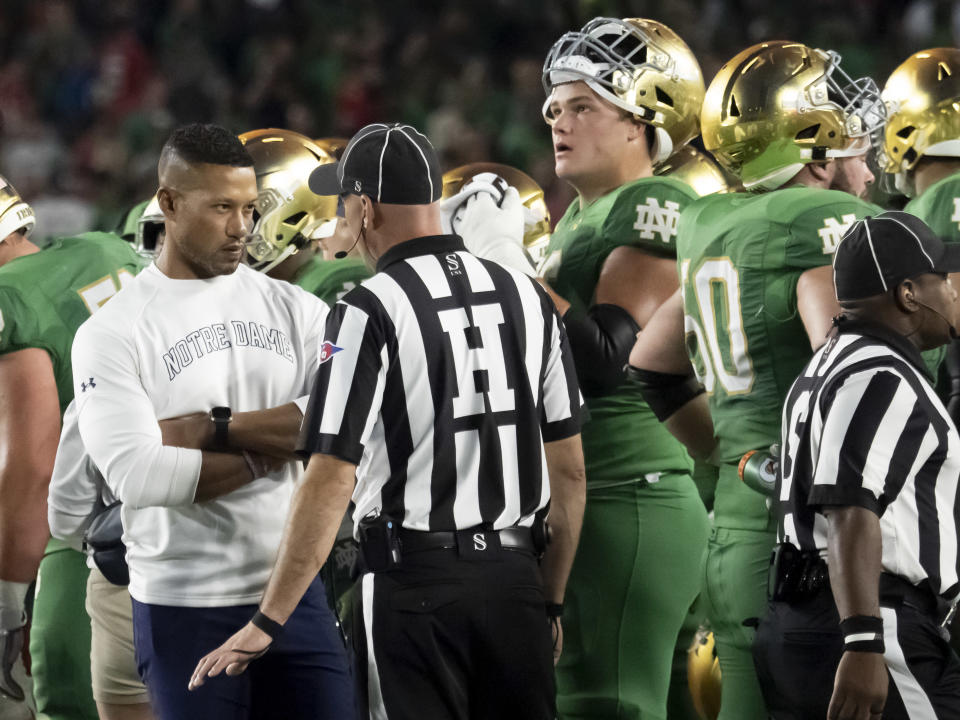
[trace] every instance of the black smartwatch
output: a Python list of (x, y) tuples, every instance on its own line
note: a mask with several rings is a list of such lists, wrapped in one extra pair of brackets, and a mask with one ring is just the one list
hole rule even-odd
[(214, 443), (217, 448), (226, 448), (228, 444), (228, 427), (232, 419), (232, 412), (230, 407), (220, 406), (212, 408), (210, 412), (210, 418), (215, 427), (214, 434)]

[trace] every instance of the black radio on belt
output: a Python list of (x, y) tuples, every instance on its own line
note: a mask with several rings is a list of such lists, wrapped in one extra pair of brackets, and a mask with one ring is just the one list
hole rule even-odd
[(816, 551), (802, 551), (790, 543), (781, 543), (774, 547), (768, 579), (768, 595), (771, 600), (794, 602), (812, 598), (824, 588), (829, 586), (829, 572), (825, 562)]
[(364, 517), (357, 525), (359, 540), (361, 561), (365, 570), (371, 572), (380, 572), (397, 567), (401, 561), (401, 549), (399, 537), (399, 524), (390, 517), (382, 515)]

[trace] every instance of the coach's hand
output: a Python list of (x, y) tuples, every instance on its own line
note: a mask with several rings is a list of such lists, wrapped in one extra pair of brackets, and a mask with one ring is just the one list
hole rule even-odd
[(828, 711), (828, 720), (869, 720), (873, 718), (879, 718), (882, 714), (888, 690), (888, 678), (886, 664), (882, 653), (846, 651), (842, 655), (835, 678), (835, 684)]
[(193, 690), (204, 684), (207, 677), (215, 677), (225, 670), (227, 675), (234, 676), (244, 672), (250, 662), (262, 656), (269, 648), (272, 642), (270, 636), (249, 622), (218, 648), (200, 660), (188, 684), (189, 690)]
[(550, 618), (548, 621), (551, 627), (551, 636), (553, 644), (553, 655), (554, 665), (557, 665), (561, 656), (563, 647), (563, 636), (562, 619), (558, 617), (556, 618)]

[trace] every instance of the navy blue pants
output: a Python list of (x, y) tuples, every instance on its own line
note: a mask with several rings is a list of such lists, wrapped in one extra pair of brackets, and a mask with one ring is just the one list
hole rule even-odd
[(199, 659), (220, 645), (250, 620), (256, 610), (255, 605), (209, 608), (172, 607), (133, 602), (134, 640), (139, 672), (149, 691), (154, 712), (161, 720), (182, 720), (208, 718), (220, 720), (251, 720), (263, 718), (350, 720), (355, 717), (354, 687), (346, 653), (332, 614), (327, 605), (323, 585), (317, 577), (267, 654), (251, 663), (242, 675), (231, 678), (223, 673), (191, 692), (186, 687)]

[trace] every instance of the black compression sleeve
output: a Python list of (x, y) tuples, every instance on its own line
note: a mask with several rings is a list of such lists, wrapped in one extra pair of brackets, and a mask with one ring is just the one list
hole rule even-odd
[(683, 375), (646, 370), (629, 366), (626, 373), (638, 382), (644, 399), (661, 422), (665, 421), (688, 402), (705, 391), (693, 375)]
[(582, 391), (585, 395), (595, 397), (608, 394), (616, 390), (624, 378), (624, 367), (641, 328), (627, 311), (619, 306), (611, 304), (596, 304), (585, 313), (569, 309), (563, 317)]

